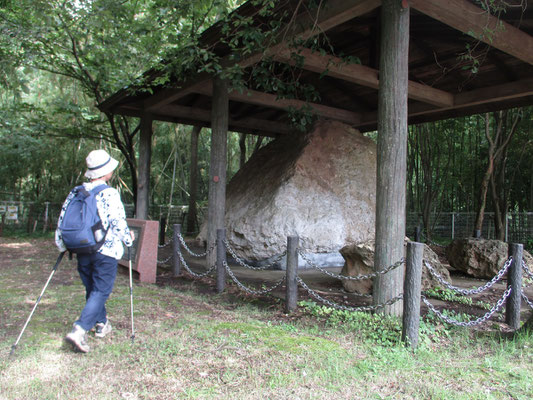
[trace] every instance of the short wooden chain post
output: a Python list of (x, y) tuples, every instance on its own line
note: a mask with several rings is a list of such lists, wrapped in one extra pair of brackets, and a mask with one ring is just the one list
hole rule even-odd
[(286, 313), (289, 313), (296, 309), (298, 297), (298, 283), (296, 279), (298, 266), (298, 254), (299, 236), (288, 236), (287, 241), (287, 251), (286, 274)]
[(217, 229), (216, 250), (216, 287), (217, 293), (222, 293), (225, 288), (225, 278), (226, 280), (225, 271), (226, 273), (224, 264), (226, 261), (226, 249), (225, 245), (226, 233), (226, 229)]
[(420, 311), (421, 289), (422, 267), (424, 244), (415, 242), (408, 242), (407, 249), (406, 272), (404, 283), (404, 291), (402, 341), (408, 346), (415, 350), (418, 344), (419, 336)]
[(507, 288), (511, 287), (511, 292), (506, 301), (506, 310), (505, 321), (512, 329), (518, 329), (520, 325), (520, 312), (522, 296), (521, 287), (522, 289), (522, 270), (523, 248), (523, 244), (509, 244), (509, 248), (508, 253), (511, 258), (512, 256), (512, 262), (508, 271)]
[(172, 242), (173, 254), (173, 276), (176, 277), (181, 274), (181, 260), (179, 256), (180, 248), (180, 244), (179, 237), (181, 233), (181, 224), (173, 224), (173, 238)]

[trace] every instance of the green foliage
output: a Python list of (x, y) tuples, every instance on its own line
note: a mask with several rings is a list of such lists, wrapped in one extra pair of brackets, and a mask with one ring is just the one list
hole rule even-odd
[(457, 293), (450, 289), (437, 287), (436, 288), (432, 288), (425, 291), (426, 295), (433, 298), (445, 301), (454, 302), (469, 306), (474, 306), (489, 310), (493, 307), (489, 304), (481, 301), (475, 301), (470, 297), (463, 296)]
[(355, 312), (343, 310), (339, 310), (329, 307), (319, 305), (313, 301), (302, 301), (298, 304), (308, 313), (320, 319), (325, 321), (328, 326), (337, 326), (351, 332), (357, 332), (363, 340), (367, 340), (383, 346), (394, 346), (400, 344), (401, 334), (401, 322), (398, 318), (381, 314), (374, 314), (363, 312)]

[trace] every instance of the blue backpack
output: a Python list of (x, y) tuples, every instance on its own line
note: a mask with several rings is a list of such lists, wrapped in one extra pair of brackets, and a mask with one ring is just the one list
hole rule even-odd
[(72, 253), (83, 254), (89, 254), (94, 253), (103, 245), (107, 231), (103, 229), (102, 222), (98, 213), (96, 202), (96, 195), (110, 186), (103, 184), (88, 191), (82, 186), (73, 188), (74, 196), (68, 205), (59, 229), (60, 229), (63, 241), (68, 251)]

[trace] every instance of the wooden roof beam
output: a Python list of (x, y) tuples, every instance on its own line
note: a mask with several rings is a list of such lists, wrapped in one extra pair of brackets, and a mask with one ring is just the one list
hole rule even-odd
[[(279, 109), (286, 111), (290, 108), (298, 109), (310, 107), (315, 114), (322, 117), (347, 123), (354, 126), (360, 122), (361, 116), (357, 113), (343, 109), (335, 108), (314, 103), (309, 103), (295, 99), (280, 99), (275, 95), (253, 90), (247, 90), (242, 93), (234, 90), (229, 93), (229, 100)], [(212, 96), (212, 86), (210, 83), (197, 92), (208, 96)]]
[[(360, 85), (377, 89), (379, 88), (379, 71), (369, 67), (358, 64), (348, 64), (340, 58), (329, 56), (324, 56), (305, 48), (300, 48), (295, 51), (298, 55), (303, 57), (303, 63), (302, 67), (307, 70), (319, 73), (327, 71), (327, 75), (333, 77)], [(439, 107), (449, 107), (453, 105), (453, 94), (421, 84), (413, 81), (409, 81), (408, 86), (408, 95), (410, 99), (416, 100)], [(273, 56), (277, 61), (294, 64), (297, 62), (291, 57), (292, 51), (286, 48)]]
[(206, 79), (208, 79), (208, 75), (203, 75), (201, 80), (196, 80), (192, 82), (185, 87), (179, 88), (167, 88), (163, 89), (145, 100), (143, 104), (144, 111), (151, 112), (157, 111), (157, 109), (161, 107), (171, 103), (189, 94), (194, 93), (206, 85)]
[(305, 40), (324, 32), (352, 19), (365, 14), (381, 6), (381, 0), (332, 0), (318, 8), (318, 14), (302, 13), (292, 22), (290, 28), (279, 33), (270, 47), (263, 52), (254, 54), (248, 57), (242, 59), (238, 64), (242, 67), (247, 67), (257, 63), (262, 60), (265, 56), (272, 56), (287, 46), (287, 41), (291, 39), (295, 39)]
[[(454, 107), (444, 107), (436, 109), (426, 104), (421, 104), (410, 106), (408, 110), (408, 114), (409, 118), (416, 117), (449, 111), (458, 110), (513, 100), (518, 100), (524, 97), (533, 96), (533, 78), (500, 85), (478, 89), (460, 93), (454, 96)], [(375, 125), (377, 121), (377, 112), (366, 115), (362, 121), (361, 126)]]
[(504, 21), (501, 21), (484, 10), (465, 0), (409, 0), (410, 7), (466, 34), (473, 33), (475, 38), (491, 46), (515, 57), (525, 62), (533, 65), (533, 37)]
[[(261, 132), (263, 133), (268, 132), (270, 136), (274, 136), (293, 133), (296, 130), (289, 125), (278, 122), (254, 118), (250, 118), (234, 119), (230, 115), (228, 123), (230, 131), (251, 133), (252, 132), (256, 133)], [(159, 108), (159, 113), (169, 116), (185, 118), (193, 120), (202, 121), (207, 123), (211, 123), (211, 111), (203, 109), (196, 108), (170, 104)]]

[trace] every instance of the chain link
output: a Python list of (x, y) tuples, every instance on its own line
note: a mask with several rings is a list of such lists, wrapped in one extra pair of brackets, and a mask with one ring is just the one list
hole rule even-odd
[(522, 267), (524, 271), (525, 271), (527, 276), (531, 279), (533, 279), (533, 274), (529, 269), (524, 259), (522, 259)]
[(533, 302), (529, 300), (527, 296), (523, 293), (522, 292), (522, 297), (525, 302), (529, 305), (529, 307), (533, 309)]
[(173, 255), (170, 255), (169, 257), (164, 260), (160, 261), (159, 259), (157, 262), (157, 264), (165, 264), (171, 259)]
[(185, 260), (181, 251), (180, 252), (178, 248), (178, 255), (183, 266), (188, 273), (197, 278), (202, 278), (212, 273), (216, 266), (216, 264), (215, 264), (210, 268), (203, 273), (200, 274), (196, 273), (190, 269)]
[(256, 295), (260, 295), (265, 294), (271, 292), (277, 288), (285, 281), (285, 276), (271, 287), (263, 290), (257, 290), (251, 289), (238, 280), (231, 269), (230, 268), (226, 261), (223, 261), (223, 264), (227, 272), (234, 282), (243, 290), (251, 294)]
[(403, 294), (400, 294), (381, 305), (366, 306), (354, 307), (341, 305), (324, 298), (307, 286), (305, 282), (297, 275), (296, 279), (299, 284), (314, 298), (319, 301), (333, 308), (345, 311), (350, 311), (354, 312), (361, 311), (375, 311), (386, 306), (391, 305), (395, 303), (403, 298)]
[(166, 247), (174, 241), (171, 240), (165, 243), (166, 244), (160, 245), (158, 243), (158, 248), (164, 248)]
[(422, 238), (423, 237), (425, 241), (431, 245), (442, 248), (446, 248), (447, 247), (446, 245), (442, 245), (431, 240), (432, 239), (427, 238), (427, 237), (421, 230), (420, 234)]
[(443, 278), (425, 259), (424, 264), (432, 276), (439, 281), (442, 285), (451, 290), (464, 295), (470, 295), (477, 294), (481, 293), (491, 287), (503, 277), (512, 263), (512, 257), (509, 257), (502, 268), (492, 279), (492, 280), (481, 286), (477, 288), (469, 289), (462, 289), (452, 285)]
[(422, 293), (421, 297), (423, 301), (427, 306), (433, 312), (441, 319), (448, 323), (456, 326), (469, 327), (473, 326), (478, 325), (485, 322), (492, 317), (493, 314), (501, 309), (506, 300), (509, 296), (511, 292), (512, 288), (510, 286), (503, 294), (501, 298), (497, 302), (494, 307), (481, 317), (480, 317), (475, 320), (465, 322), (454, 319), (445, 315), (434, 307)]
[(230, 246), (228, 242), (225, 239), (224, 242), (226, 248), (228, 252), (237, 263), (243, 267), (248, 269), (255, 270), (265, 270), (272, 267), (278, 263), (287, 253), (286, 251), (279, 255), (273, 260), (268, 264), (261, 267), (255, 267), (248, 264), (241, 259)]
[(394, 264), (382, 270), (373, 272), (369, 274), (356, 276), (347, 276), (333, 273), (313, 262), (298, 248), (298, 253), (307, 264), (316, 269), (331, 277), (341, 280), (348, 280), (357, 281), (361, 280), (372, 279), (380, 275), (383, 275), (397, 268), (405, 262), (404, 258), (401, 259)]
[(187, 245), (185, 241), (180, 233), (177, 234), (179, 240), (181, 244), (184, 248), (191, 256), (199, 258), (207, 256), (207, 254), (211, 252), (216, 246), (216, 242), (214, 242), (210, 249), (203, 253), (194, 253)]

